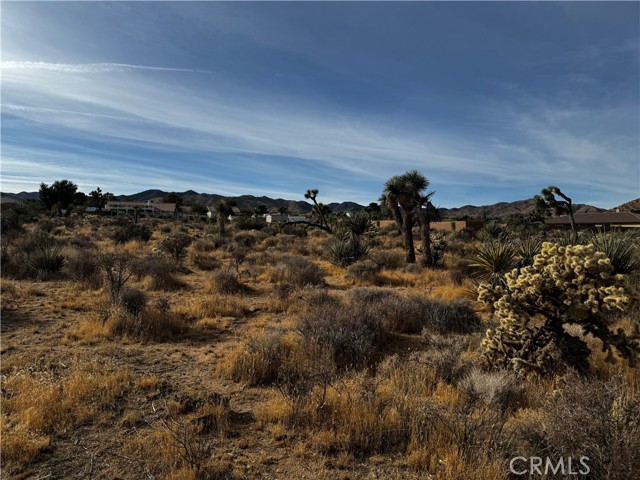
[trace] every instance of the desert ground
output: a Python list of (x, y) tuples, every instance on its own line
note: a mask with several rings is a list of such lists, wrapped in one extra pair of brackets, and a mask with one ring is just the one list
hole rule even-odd
[[(566, 478), (631, 479), (640, 472), (640, 372), (614, 350), (612, 364), (595, 336), (574, 330), (590, 349), (588, 364), (581, 372), (557, 360), (538, 375), (488, 363), (482, 339), (498, 324), (491, 307), (478, 301), (478, 277), (471, 266), (488, 234), (507, 240), (513, 231), (433, 234), (439, 262), (435, 267), (420, 266), (420, 230), (415, 228), (418, 263), (406, 264), (403, 237), (392, 224), (366, 231), (366, 252), (353, 264), (340, 266), (328, 247), (333, 237), (324, 231), (293, 226), (242, 230), (232, 221), (221, 235), (218, 225), (197, 221), (113, 218), (89, 215), (66, 218), (40, 218), (2, 236), (2, 477), (9, 479), (338, 479), (522, 479), (509, 472), (509, 460), (516, 456), (589, 457), (590, 474), (566, 474)], [(640, 322), (637, 270), (625, 276), (626, 305), (605, 314), (612, 331), (620, 327), (631, 335)], [(561, 234), (542, 232), (539, 241), (560, 241)], [(562, 478), (549, 474), (529, 478)]]

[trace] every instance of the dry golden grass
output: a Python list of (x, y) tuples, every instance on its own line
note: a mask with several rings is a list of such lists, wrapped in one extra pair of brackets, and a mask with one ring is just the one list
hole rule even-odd
[[(452, 335), (448, 329), (422, 331), (421, 307), (468, 296), (469, 280), (452, 279), (451, 271), (462, 260), (457, 253), (446, 253), (442, 267), (431, 269), (405, 265), (401, 236), (393, 233), (378, 236), (368, 258), (382, 267), (373, 279), (363, 280), (328, 262), (324, 252), (327, 234), (312, 231), (306, 236), (235, 231), (231, 224), (225, 239), (215, 236), (215, 226), (140, 219), (154, 231), (149, 243), (131, 242), (116, 246), (109, 236), (112, 226), (100, 218), (79, 222), (77, 227), (54, 226), (69, 255), (124, 252), (140, 260), (153, 252), (157, 242), (172, 232), (185, 232), (195, 237), (177, 277), (181, 286), (157, 291), (150, 276), (132, 277), (126, 285), (143, 291), (149, 302), (140, 315), (125, 314), (120, 307), (108, 306), (107, 286), (92, 288), (67, 276), (44, 281), (1, 279), (2, 307), (9, 320), (3, 326), (2, 365), (2, 435), (3, 475), (31, 478), (90, 471), (82, 452), (96, 445), (106, 454), (103, 464), (91, 466), (109, 478), (157, 478), (178, 479), (223, 478), (369, 478), (506, 479), (509, 454), (534, 454), (549, 422), (562, 423), (546, 409), (548, 398), (561, 398), (566, 386), (566, 378), (517, 380), (525, 393), (508, 397), (498, 406), (470, 394), (468, 377), (472, 372), (481, 380), (494, 378), (482, 369), (481, 332)], [(372, 355), (358, 367), (339, 368), (324, 342), (334, 334), (330, 321), (321, 341), (305, 343), (300, 320), (306, 315), (319, 316), (333, 305), (349, 306), (356, 287), (375, 284), (394, 295), (394, 301), (407, 307), (400, 316), (418, 318), (416, 328), (388, 321)], [(640, 371), (624, 363), (608, 364), (598, 342), (588, 338), (594, 382), (609, 378), (622, 378), (625, 396), (640, 396)], [(242, 288), (223, 282), (229, 272)], [(620, 324), (629, 330), (633, 319), (623, 317)], [(224, 392), (230, 403), (211, 401)], [(364, 306), (348, 311), (357, 318)], [(480, 309), (486, 321), (491, 312)], [(351, 344), (339, 347), (349, 354)]]

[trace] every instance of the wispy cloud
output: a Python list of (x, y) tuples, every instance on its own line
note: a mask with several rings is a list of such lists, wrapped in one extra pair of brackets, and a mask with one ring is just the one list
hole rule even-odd
[(199, 73), (212, 73), (211, 71), (203, 70), (152, 66), (115, 63), (92, 63), (80, 64), (58, 63), (23, 61), (5, 61), (1, 63), (2, 70), (34, 70), (69, 73), (103, 73), (123, 71), (133, 71), (137, 70), (148, 71), (182, 72)]

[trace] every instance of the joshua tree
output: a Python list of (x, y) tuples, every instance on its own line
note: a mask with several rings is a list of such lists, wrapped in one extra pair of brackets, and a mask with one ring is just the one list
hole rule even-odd
[[(573, 242), (576, 245), (578, 237), (574, 217), (572, 199), (562, 193), (557, 186), (549, 186), (542, 189), (541, 196), (537, 194), (534, 198), (536, 205), (539, 209), (551, 210), (556, 215), (565, 214), (569, 215), (572, 232)], [(557, 199), (556, 196), (560, 197), (561, 201)]]
[(431, 248), (431, 237), (430, 226), (431, 220), (438, 217), (437, 209), (434, 207), (430, 200), (435, 193), (436, 192), (431, 192), (421, 198), (416, 209), (416, 215), (420, 224), (421, 230), (421, 239), (423, 254), (422, 262), (424, 266), (435, 266), (435, 260)]
[(314, 216), (318, 218), (319, 222), (309, 221), (300, 221), (286, 222), (282, 225), (297, 224), (306, 225), (306, 228), (311, 227), (318, 228), (330, 234), (334, 233), (327, 220), (331, 212), (330, 208), (326, 205), (317, 202), (316, 198), (319, 191), (316, 189), (310, 189), (305, 193), (304, 197), (313, 201), (314, 205), (312, 209)]
[(217, 221), (220, 235), (224, 235), (225, 231), (225, 227), (227, 218), (232, 212), (232, 207), (227, 200), (219, 200), (214, 207), (217, 214)]
[(425, 256), (422, 261), (426, 265), (432, 265), (433, 259), (430, 253), (429, 221), (427, 214), (421, 210), (421, 206), (429, 201), (433, 193), (424, 195), (424, 191), (429, 185), (428, 179), (421, 173), (416, 170), (412, 170), (401, 175), (392, 177), (386, 182), (382, 196), (397, 222), (400, 215), (398, 210), (401, 210), (402, 225), (406, 254), (406, 263), (415, 263), (415, 253), (412, 229), (413, 225), (413, 215), (416, 214), (422, 227), (423, 252)]
[(389, 191), (384, 191), (378, 201), (385, 206), (390, 212), (392, 217), (396, 224), (397, 229), (400, 234), (403, 230), (402, 225), (402, 218), (399, 206), (397, 196), (393, 192)]
[(316, 199), (319, 192), (318, 189), (308, 189), (304, 196), (307, 199), (311, 199), (314, 205), (312, 212), (319, 217), (320, 224), (324, 227), (323, 229), (331, 233), (331, 229), (329, 226), (327, 219), (328, 216), (331, 212), (328, 206), (321, 203), (318, 203)]

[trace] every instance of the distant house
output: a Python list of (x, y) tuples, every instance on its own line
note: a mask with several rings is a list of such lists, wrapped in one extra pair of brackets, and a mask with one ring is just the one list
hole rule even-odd
[[(640, 214), (629, 212), (599, 212), (597, 213), (580, 213), (574, 214), (574, 220), (577, 228), (601, 229), (606, 230), (621, 228), (640, 228)], [(569, 215), (567, 215), (554, 218), (545, 219), (545, 224), (555, 228), (570, 228), (571, 224)]]
[(279, 213), (271, 213), (266, 215), (266, 222), (270, 224), (273, 223), (284, 223), (288, 221), (288, 215), (284, 215)]
[(91, 207), (86, 207), (85, 210), (86, 213), (99, 213), (100, 211), (100, 209), (96, 207), (93, 207), (89, 206)]
[(266, 222), (270, 224), (273, 223), (300, 222), (307, 221), (307, 217), (300, 215), (284, 215), (279, 213), (277, 214), (266, 214)]
[(215, 209), (215, 206), (207, 206), (207, 217), (211, 220), (217, 220), (217, 216), (218, 214)]
[(142, 202), (110, 201), (105, 204), (105, 211), (113, 215), (135, 215), (136, 211), (141, 215), (152, 217), (167, 218), (175, 217), (176, 211), (176, 204), (172, 203), (150, 202), (152, 201)]

